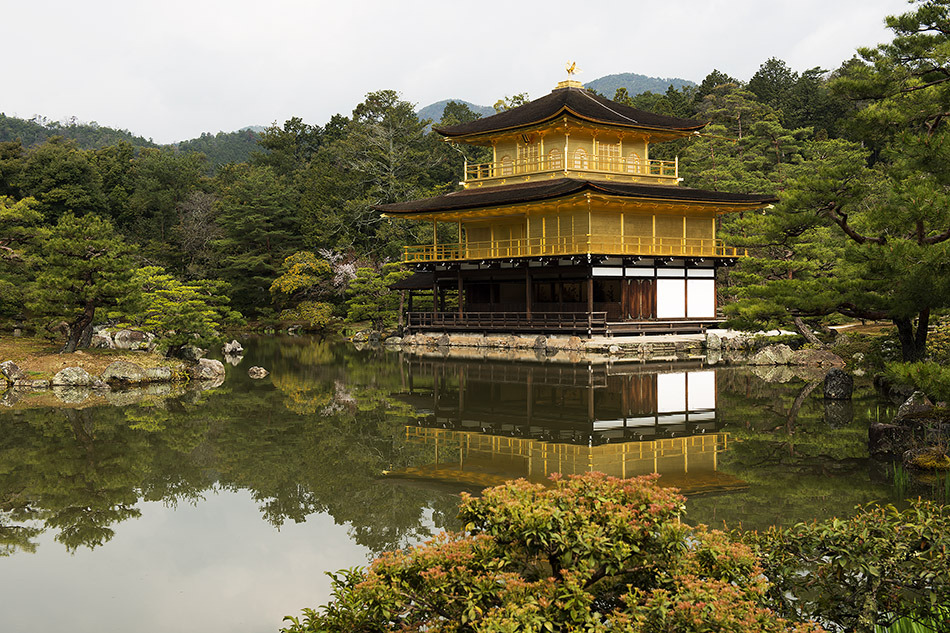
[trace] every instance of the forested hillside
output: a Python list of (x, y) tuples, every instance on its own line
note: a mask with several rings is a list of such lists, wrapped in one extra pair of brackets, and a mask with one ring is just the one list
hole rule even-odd
[(473, 112), (481, 116), (488, 116), (495, 113), (494, 108), (487, 106), (481, 106), (462, 100), (454, 100), (446, 99), (430, 104), (418, 110), (417, 115), (420, 120), (428, 119), (434, 122), (438, 122), (442, 119), (445, 108), (450, 103), (455, 103), (464, 105)]
[(261, 135), (258, 131), (249, 128), (233, 132), (220, 132), (216, 134), (204, 133), (197, 138), (176, 143), (178, 150), (182, 152), (198, 152), (205, 155), (211, 167), (215, 169), (227, 163), (240, 163), (248, 161), (253, 151), (261, 151), (258, 142)]
[(11, 142), (19, 139), (25, 147), (29, 147), (42, 143), (52, 137), (57, 136), (74, 139), (79, 147), (86, 149), (95, 149), (124, 142), (139, 147), (158, 147), (152, 141), (135, 135), (128, 131), (101, 126), (96, 123), (80, 123), (76, 121), (62, 122), (52, 121), (39, 116), (27, 121), (0, 113), (0, 142)]
[[(39, 126), (50, 139), (35, 145), (35, 136), (0, 142), (0, 324), (17, 322), (42, 327), (53, 318), (79, 324), (91, 304), (94, 318), (142, 318), (141, 296), (151, 288), (121, 272), (155, 266), (177, 284), (187, 284), (219, 308), (226, 301), (250, 319), (290, 319), (323, 327), (385, 301), (385, 278), (398, 273), (383, 265), (399, 260), (403, 245), (429, 242), (433, 226), (380, 218), (374, 205), (446, 193), (460, 178), (463, 156), (420, 123), (413, 106), (388, 89), (370, 93), (350, 111), (320, 124), (294, 118), (264, 130), (252, 152), (253, 132), (206, 135), (181, 147), (204, 153), (184, 152), (127, 139), (83, 143), (51, 136), (56, 126)], [(715, 190), (778, 194), (783, 201), (768, 213), (723, 217), (721, 232), (726, 241), (755, 253), (719, 282), (734, 324), (750, 327), (811, 324), (828, 314), (894, 321), (909, 359), (921, 356), (929, 317), (950, 306), (950, 136), (944, 105), (948, 100), (947, 66), (939, 51), (947, 46), (947, 3), (925, 3), (921, 9), (891, 22), (894, 43), (865, 51), (834, 71), (789, 68), (782, 60), (767, 59), (747, 84), (714, 69), (701, 83), (633, 96), (621, 87), (613, 96), (616, 101), (660, 113), (709, 121), (701, 136), (651, 147), (651, 158), (679, 157), (685, 185)], [(117, 256), (122, 263), (92, 305), (81, 292), (66, 306), (65, 291), (40, 282), (54, 261), (64, 275), (95, 275), (97, 263), (61, 246), (92, 232), (103, 238), (95, 257)], [(477, 118), (465, 104), (450, 102), (444, 110), (445, 125)], [(243, 149), (213, 154), (217, 139), (238, 140)], [(471, 160), (480, 160), (472, 148), (462, 148)], [(9, 131), (17, 120), (2, 118)]]
[(586, 83), (585, 87), (607, 96), (613, 96), (621, 87), (631, 95), (636, 95), (646, 92), (665, 92), (671, 85), (675, 91), (697, 85), (693, 81), (677, 78), (667, 78), (651, 77), (635, 73), (620, 73), (605, 76)]

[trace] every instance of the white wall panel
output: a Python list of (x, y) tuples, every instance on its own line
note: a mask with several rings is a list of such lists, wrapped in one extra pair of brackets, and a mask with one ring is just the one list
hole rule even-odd
[(679, 373), (663, 373), (657, 375), (657, 413), (681, 412), (686, 410), (686, 373), (683, 372)]
[(687, 410), (692, 411), (707, 409), (714, 409), (716, 406), (716, 375), (714, 370), (708, 371), (687, 372)]
[(686, 315), (685, 285), (686, 279), (658, 279), (656, 283), (657, 303), (657, 318), (684, 318)]
[(713, 279), (689, 279), (687, 282), (687, 305), (686, 316), (690, 318), (712, 318), (716, 316), (715, 305), (715, 283)]

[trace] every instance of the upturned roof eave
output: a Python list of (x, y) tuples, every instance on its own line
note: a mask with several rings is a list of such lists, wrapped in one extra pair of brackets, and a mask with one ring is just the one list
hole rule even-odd
[(528, 123), (494, 128), (480, 132), (452, 134), (444, 128), (432, 127), (433, 130), (442, 135), (448, 140), (458, 141), (471, 140), (479, 140), (496, 135), (539, 126), (553, 122), (565, 115), (568, 114), (579, 121), (617, 128), (635, 130), (641, 130), (649, 132), (680, 133), (687, 135), (691, 132), (701, 129), (706, 126), (709, 122), (698, 122), (696, 126), (673, 127), (662, 127), (639, 124), (626, 124), (615, 121), (608, 121), (580, 114), (567, 105), (563, 105), (553, 114)]
[[(576, 185), (536, 194), (520, 199), (486, 201), (477, 196), (473, 196), (472, 200), (455, 204), (457, 200), (451, 200), (448, 206), (430, 208), (394, 209), (392, 207), (410, 203), (399, 203), (375, 206), (374, 209), (381, 212), (384, 217), (426, 217), (457, 214), (478, 209), (492, 208), (497, 209), (508, 208), (572, 197), (587, 191), (602, 196), (659, 204), (696, 205), (714, 207), (728, 207), (738, 210), (752, 210), (766, 207), (779, 201), (777, 197), (765, 195), (753, 200), (743, 200), (715, 199), (715, 195), (704, 198), (670, 195), (651, 195), (647, 192), (618, 192), (612, 187), (589, 181), (574, 181)], [(707, 192), (703, 190), (671, 188), (670, 194), (680, 191), (698, 192), (723, 195), (718, 192)], [(434, 198), (424, 199), (419, 202), (444, 198), (440, 196)]]

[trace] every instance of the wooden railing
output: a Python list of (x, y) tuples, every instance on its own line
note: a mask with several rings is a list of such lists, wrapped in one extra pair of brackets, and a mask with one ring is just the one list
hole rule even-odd
[(747, 254), (744, 250), (725, 246), (721, 240), (715, 239), (591, 235), (578, 236), (522, 238), (454, 244), (418, 245), (404, 247), (403, 260), (408, 263), (474, 260), (540, 256), (561, 256), (587, 254), (656, 256), (723, 257), (741, 257)]
[(581, 158), (573, 156), (553, 158), (549, 155), (525, 159), (473, 164), (465, 164), (465, 181), (472, 181), (558, 171), (602, 173), (606, 174), (636, 176), (661, 177), (678, 179), (678, 159), (674, 161), (631, 159), (625, 157), (590, 155)]
[(447, 329), (460, 328), (476, 330), (507, 330), (560, 331), (580, 332), (585, 331), (605, 331), (607, 327), (607, 312), (547, 312), (526, 314), (526, 312), (465, 312), (461, 314), (457, 312), (412, 312), (407, 314), (407, 324), (410, 330), (414, 328), (432, 328)]

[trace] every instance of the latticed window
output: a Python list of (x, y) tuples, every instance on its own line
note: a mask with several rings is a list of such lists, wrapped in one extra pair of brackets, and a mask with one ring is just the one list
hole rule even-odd
[(598, 161), (601, 169), (608, 170), (612, 170), (616, 169), (619, 163), (619, 144), (597, 143), (597, 149)]
[(530, 143), (532, 144), (518, 145), (518, 164), (530, 171), (534, 171), (537, 168), (539, 145), (534, 143)]
[(563, 168), (563, 159), (561, 151), (556, 148), (549, 151), (549, 160), (550, 168), (557, 170)]
[(573, 157), (573, 169), (581, 169), (585, 170), (589, 168), (588, 156), (587, 152), (583, 148), (579, 148), (575, 150)]
[(626, 168), (628, 173), (641, 173), (641, 160), (639, 154), (632, 152), (627, 156), (627, 163)]
[(511, 157), (506, 155), (501, 158), (501, 170), (503, 176), (512, 175), (513, 173), (513, 165)]

